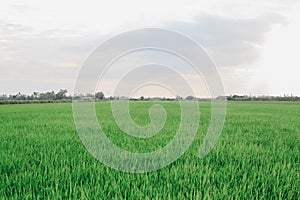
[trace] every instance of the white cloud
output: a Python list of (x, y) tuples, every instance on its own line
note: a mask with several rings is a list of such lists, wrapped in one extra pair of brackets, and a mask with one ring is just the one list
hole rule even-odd
[(268, 94), (275, 94), (279, 95), (288, 94), (300, 95), (300, 81), (299, 77), (300, 71), (300, 61), (299, 57), (300, 45), (300, 41), (299, 37), (300, 33), (300, 13), (299, 15), (300, 3), (291, 10), (290, 15), (290, 23), (286, 26), (282, 26), (278, 25), (273, 27), (273, 31), (269, 32), (266, 37), (266, 42), (263, 49), (261, 61), (256, 65), (255, 72), (256, 76), (252, 79), (253, 87), (250, 89), (253, 91), (258, 90), (259, 86), (264, 88), (259, 92), (263, 93)]
[[(206, 47), (218, 64), (227, 67), (221, 69), (227, 93), (259, 93), (259, 91), (273, 94), (288, 92), (296, 93), (300, 91), (297, 73), (299, 63), (297, 56), (299, 40), (298, 38), (300, 17), (298, 13), (299, 7), (296, 0), (283, 1), (279, 0), (246, 1), (222, 0), (193, 0), (183, 1), (177, 0), (129, 1), (70, 1), (47, 1), (31, 0), (25, 1), (5, 0), (0, 3), (0, 93), (12, 93), (20, 91), (29, 93), (35, 90), (46, 90), (64, 88), (72, 89), (74, 80), (81, 64), (91, 50), (104, 40), (121, 31), (150, 26), (161, 27), (170, 27), (178, 30), (184, 29), (187, 34), (199, 40), (196, 35), (202, 27), (206, 28), (200, 39), (201, 44), (207, 42)], [(280, 26), (273, 26), (273, 24), (282, 23), (281, 19), (273, 16), (281, 16), (286, 19), (288, 25)], [(226, 32), (227, 26), (231, 26), (230, 30)], [(207, 23), (198, 23), (204, 19)], [(264, 44), (264, 36), (268, 37)], [(281, 79), (281, 84), (276, 80)], [(284, 77), (290, 77), (286, 81)], [(267, 88), (262, 91), (261, 88)]]

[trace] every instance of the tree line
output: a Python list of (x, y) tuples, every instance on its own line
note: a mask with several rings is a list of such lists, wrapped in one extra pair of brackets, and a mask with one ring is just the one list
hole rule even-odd
[(69, 92), (65, 89), (60, 89), (56, 94), (54, 91), (42, 93), (38, 92), (34, 92), (30, 95), (27, 95), (23, 94), (20, 92), (16, 94), (6, 95), (2, 95), (0, 96), (0, 100), (38, 100), (71, 100), (72, 98), (72, 96), (67, 96), (67, 92)]
[(226, 99), (229, 101), (300, 101), (300, 97), (291, 95), (284, 94), (283, 96), (274, 96), (262, 95), (258, 96), (242, 95), (234, 95), (226, 96)]
[[(188, 96), (184, 98), (178, 95), (174, 98), (158, 97), (146, 97), (142, 96), (138, 98), (134, 98), (114, 96), (105, 97), (104, 92), (97, 92), (94, 94), (84, 94), (86, 95), (81, 94), (72, 96), (73, 95), (68, 95), (68, 90), (64, 89), (61, 89), (57, 92), (52, 91), (46, 92), (34, 92), (30, 95), (27, 95), (20, 93), (8, 95), (0, 95), (0, 104), (36, 103), (41, 103), (64, 102), (70, 102), (73, 100), (95, 101), (100, 100), (120, 100), (143, 101), (173, 101), (186, 100), (190, 101), (193, 100), (208, 101), (213, 100), (210, 98), (199, 98), (192, 96)], [(268, 96), (264, 95), (258, 96), (238, 95), (220, 96), (216, 98), (217, 100), (238, 101), (300, 101), (300, 97), (295, 96), (291, 95), (275, 96)]]

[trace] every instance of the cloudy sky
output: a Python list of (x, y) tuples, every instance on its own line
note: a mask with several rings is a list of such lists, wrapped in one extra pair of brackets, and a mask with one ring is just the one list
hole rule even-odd
[[(62, 1), (55, 0), (47, 1), (29, 0), (25, 1), (3, 0), (0, 4), (0, 94), (10, 94), (19, 92), (28, 94), (34, 91), (56, 91), (63, 87), (72, 92), (75, 80), (84, 61), (97, 46), (107, 39), (122, 32), (134, 29), (150, 27), (165, 28), (180, 32), (188, 36), (203, 46), (216, 65), (222, 78), (226, 94), (279, 95), (287, 94), (300, 95), (300, 82), (299, 75), (300, 61), (298, 57), (300, 50), (300, 4), (295, 0), (262, 0), (258, 1), (248, 0), (241, 1), (227, 0), (192, 0), (182, 1), (170, 0), (160, 1), (156, 0), (148, 1), (113, 1)], [(117, 70), (111, 70), (111, 75), (105, 76), (99, 86), (107, 95), (111, 95), (113, 88), (118, 81)], [(191, 73), (182, 72), (182, 76), (194, 85), (196, 96), (207, 96), (202, 90), (201, 81)], [(141, 89), (139, 94), (152, 96), (165, 94), (157, 85), (152, 88)], [(118, 66), (124, 67), (132, 63), (129, 57), (119, 60)], [(150, 58), (163, 57), (164, 61), (169, 59), (167, 55), (155, 55), (152, 51)], [(136, 55), (134, 59), (143, 58), (146, 55)]]

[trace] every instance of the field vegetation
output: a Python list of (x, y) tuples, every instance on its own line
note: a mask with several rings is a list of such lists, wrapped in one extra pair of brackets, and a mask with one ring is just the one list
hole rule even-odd
[[(78, 135), (74, 124), (71, 103), (6, 105), (0, 105), (0, 199), (133, 199), (223, 199), (227, 198), (242, 199), (262, 198), (267, 199), (299, 199), (300, 177), (300, 113), (300, 103), (242, 102), (228, 102), (226, 121), (222, 134), (215, 148), (203, 160), (197, 157), (198, 152), (210, 121), (210, 104), (206, 102), (199, 102), (201, 114), (200, 126), (196, 139), (188, 151), (180, 158), (170, 165), (160, 170), (143, 174), (134, 174), (121, 172), (110, 168), (100, 162), (87, 152)], [(95, 104), (100, 125), (107, 135), (116, 145), (134, 152), (149, 152), (160, 148), (168, 143), (174, 135), (180, 122), (180, 110), (177, 102), (149, 102), (138, 101), (129, 103), (132, 117), (139, 125), (146, 125), (149, 121), (148, 110), (153, 103), (158, 103), (164, 106), (168, 114), (168, 118), (165, 126), (159, 134), (152, 138), (142, 140), (130, 137), (120, 131), (113, 119), (111, 111), (110, 102), (99, 102)]]

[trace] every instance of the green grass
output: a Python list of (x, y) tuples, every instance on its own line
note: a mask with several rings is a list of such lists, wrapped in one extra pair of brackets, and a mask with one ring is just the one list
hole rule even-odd
[[(91, 156), (85, 149), (77, 134), (72, 115), (72, 104), (66, 104), (0, 105), (0, 199), (125, 199), (222, 199), (226, 198), (241, 199), (259, 198), (266, 199), (299, 199), (300, 177), (300, 103), (228, 103), (226, 122), (221, 136), (215, 148), (204, 159), (199, 159), (197, 155), (210, 119), (210, 108), (208, 103), (200, 103), (201, 118), (199, 131), (195, 140), (190, 149), (179, 159), (170, 165), (158, 171), (142, 174), (135, 174), (120, 172), (106, 166)], [(125, 149), (137, 152), (148, 152), (166, 145), (173, 137), (180, 121), (180, 111), (177, 102), (161, 102), (168, 112), (167, 122), (161, 133), (148, 140), (140, 140), (127, 136), (118, 128), (113, 120), (108, 102), (96, 104), (98, 117), (101, 125), (109, 138), (116, 144)], [(132, 115), (137, 124), (144, 125), (149, 123), (148, 108), (154, 103), (148, 102), (133, 102), (130, 106)]]

